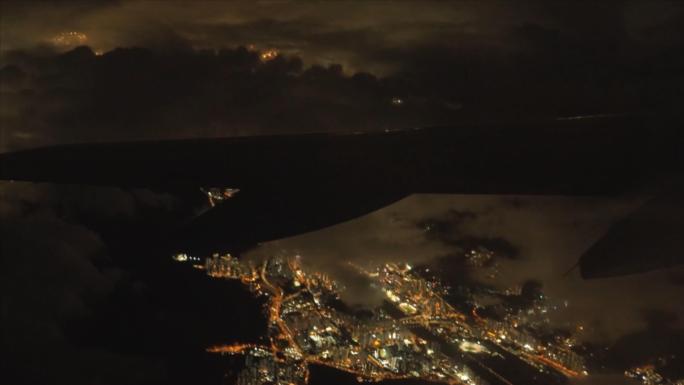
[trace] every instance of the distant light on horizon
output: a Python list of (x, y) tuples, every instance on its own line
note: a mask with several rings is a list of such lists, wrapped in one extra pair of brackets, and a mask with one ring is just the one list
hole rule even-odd
[(265, 62), (275, 59), (279, 54), (279, 52), (275, 49), (270, 49), (265, 51), (261, 52), (260, 57), (261, 60)]
[(68, 32), (62, 32), (52, 37), (50, 40), (55, 46), (64, 47), (73, 47), (81, 45), (86, 44), (88, 40), (88, 36), (84, 33), (75, 31), (70, 31)]

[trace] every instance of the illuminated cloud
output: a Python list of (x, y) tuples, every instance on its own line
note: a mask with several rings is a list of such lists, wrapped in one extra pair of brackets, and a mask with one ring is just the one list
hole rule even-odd
[(71, 48), (88, 44), (88, 38), (86, 34), (79, 32), (72, 31), (70, 32), (62, 32), (56, 35), (50, 39), (51, 43), (60, 48)]

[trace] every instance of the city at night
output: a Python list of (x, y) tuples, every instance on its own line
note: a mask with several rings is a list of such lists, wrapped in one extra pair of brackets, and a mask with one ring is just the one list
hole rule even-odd
[(249, 1), (68, 0), (58, 1), (0, 1), (0, 384), (96, 384), (301, 385), (377, 383), (384, 385), (684, 385), (684, 138), (684, 3), (677, 1)]

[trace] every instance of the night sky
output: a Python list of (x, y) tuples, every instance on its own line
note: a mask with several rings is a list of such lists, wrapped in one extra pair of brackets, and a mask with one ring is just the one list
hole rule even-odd
[[(684, 4), (676, 1), (546, 2), (265, 2), (230, 4), (219, 2), (90, 1), (86, 2), (0, 2), (0, 152), (54, 144), (316, 132), (351, 132), (486, 122), (634, 114), (679, 115), (684, 96)], [(0, 307), (2, 338), (0, 382), (8, 384), (156, 384), (179, 383), (218, 384), (232, 367), (227, 359), (203, 353), (208, 344), (259, 340), (266, 330), (260, 302), (238, 283), (217, 281), (175, 264), (155, 247), (173, 229), (207, 207), (200, 193), (2, 182), (0, 186)], [(334, 273), (340, 260), (406, 261), (458, 270), (458, 279), (504, 287), (532, 280), (541, 283), (546, 295), (571, 305), (553, 317), (559, 326), (577, 322), (586, 326), (585, 341), (599, 352), (601, 366), (583, 384), (628, 384), (621, 374), (625, 368), (661, 356), (684, 356), (684, 269), (676, 268), (620, 278), (584, 281), (573, 267), (582, 253), (616, 221), (643, 203), (643, 197), (602, 198), (415, 195), (368, 216), (321, 231), (264, 244), (244, 257), (253, 258), (284, 250), (300, 253), (309, 265)], [(493, 281), (455, 261), (464, 243), (474, 239), (504, 246), (510, 257), (501, 260), (501, 274)], [(347, 302), (358, 307), (376, 304), (378, 295), (352, 283)], [(315, 371), (311, 383), (326, 383), (333, 374)], [(275, 59), (264, 61), (259, 53), (277, 50)], [(336, 381), (356, 381), (342, 376)]]

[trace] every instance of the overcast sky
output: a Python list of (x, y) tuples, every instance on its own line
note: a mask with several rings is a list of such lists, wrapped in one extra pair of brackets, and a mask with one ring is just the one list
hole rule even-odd
[(253, 44), (261, 48), (274, 48), (300, 55), (309, 63), (339, 63), (353, 71), (369, 71), (377, 73), (400, 69), (410, 63), (398, 60), (412, 55), (420, 47), (441, 47), (446, 50), (495, 49), (510, 52), (527, 48), (534, 36), (524, 36), (520, 28), (529, 24), (539, 28), (538, 34), (556, 34), (558, 39), (573, 39), (583, 44), (598, 45), (605, 49), (619, 50), (672, 48), (682, 43), (675, 34), (682, 11), (676, 2), (616, 2), (578, 5), (574, 2), (527, 2), (523, 5), (500, 2), (377, 2), (311, 2), (300, 4), (284, 1), (264, 1), (253, 3), (206, 2), (200, 5), (174, 1), (147, 1), (143, 2), (95, 1), (50, 3), (29, 1), (4, 5), (2, 32), (3, 51), (33, 47), (42, 44), (50, 45), (53, 38), (62, 32), (75, 31), (87, 35), (86, 43), (95, 49), (105, 51), (124, 46), (140, 46), (167, 49), (232, 47)]
[[(501, 2), (336, 2), (296, 4), (285, 2), (246, 3), (149, 1), (105, 2), (3, 2), (0, 54), (3, 102), (0, 114), (2, 146), (6, 149), (59, 142), (314, 131), (349, 131), (449, 124), (472, 120), (678, 111), (682, 85), (682, 9), (677, 2), (611, 2), (604, 4), (565, 2), (529, 2), (524, 5)], [(259, 50), (275, 49), (285, 55), (266, 66), (226, 51), (241, 46)], [(83, 45), (102, 55), (95, 60), (85, 51), (65, 57), (54, 56)], [(115, 50), (139, 46), (152, 51)], [(395, 97), (404, 102), (391, 108)], [(251, 76), (242, 76), (239, 70), (251, 72)]]

